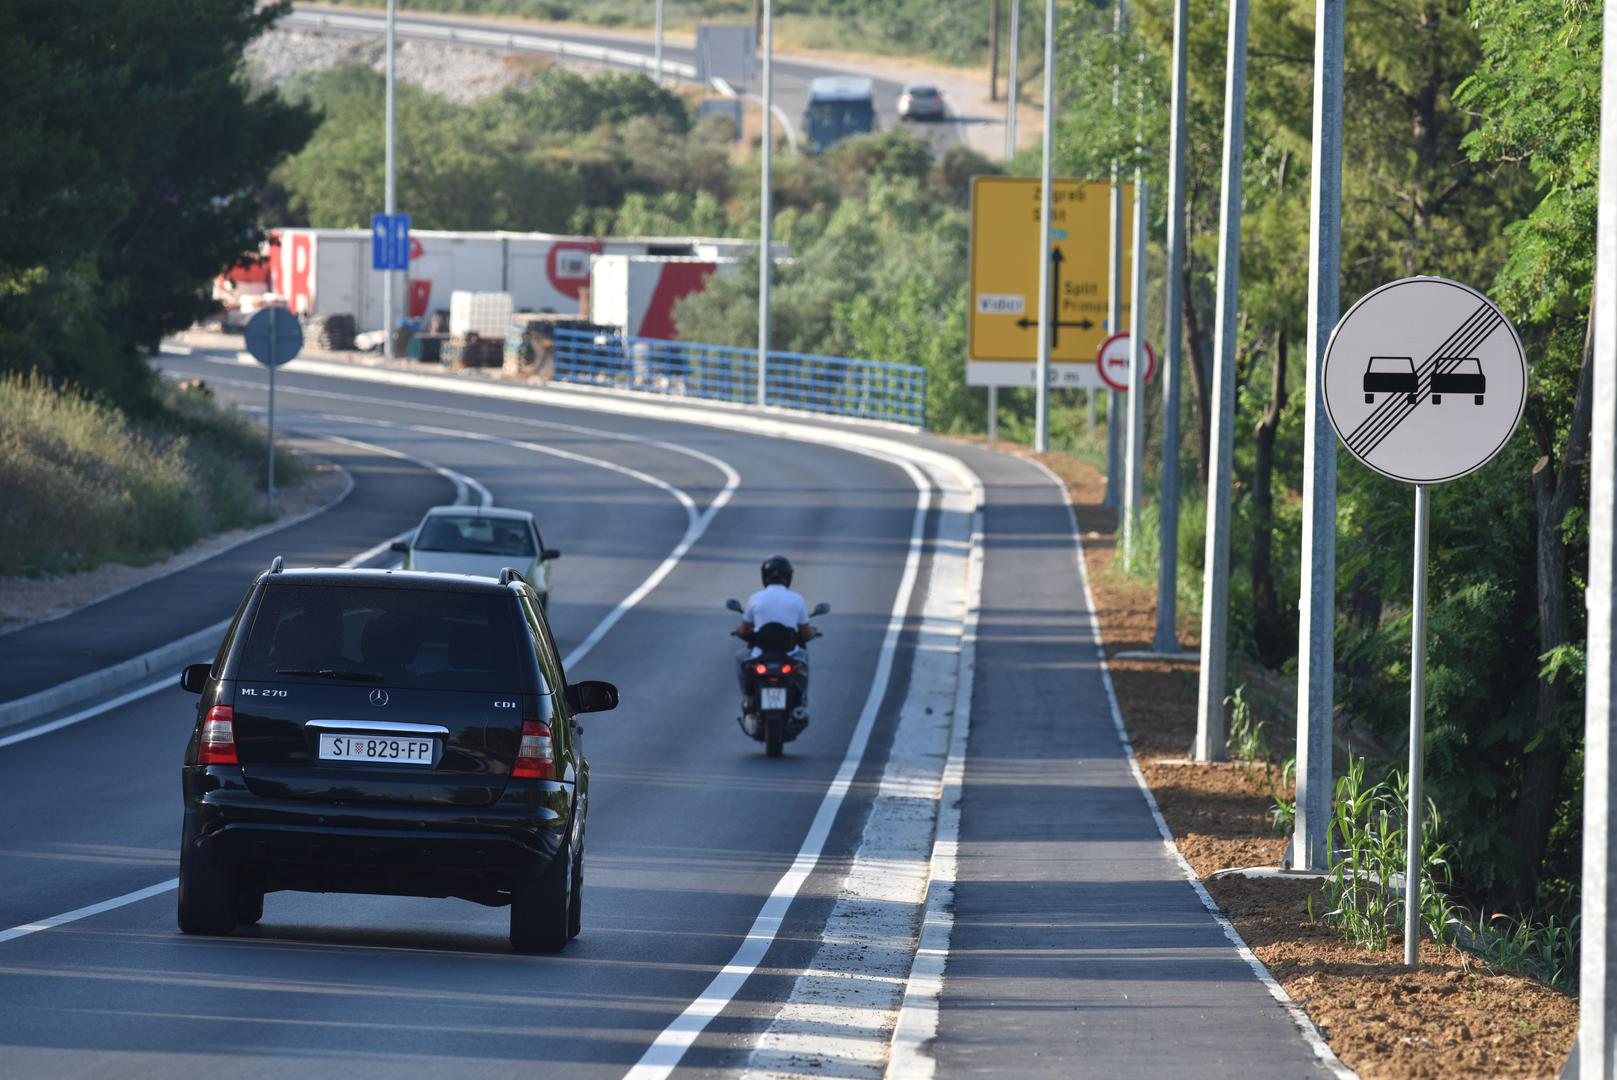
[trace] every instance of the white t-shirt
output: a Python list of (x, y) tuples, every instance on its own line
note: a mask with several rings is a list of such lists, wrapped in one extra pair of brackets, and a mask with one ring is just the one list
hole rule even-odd
[(779, 623), (794, 630), (809, 622), (809, 612), (802, 596), (784, 585), (771, 584), (752, 595), (747, 602), (743, 618), (756, 629), (770, 623)]

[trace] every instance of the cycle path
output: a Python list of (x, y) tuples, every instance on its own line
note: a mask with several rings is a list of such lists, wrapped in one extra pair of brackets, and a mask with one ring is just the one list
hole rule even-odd
[(1284, 1007), (1273, 997), (1206, 909), (1163, 842), (1116, 731), (1063, 490), (1032, 464), (1005, 454), (959, 451), (985, 481), (985, 562), (972, 717), (964, 784), (953, 935), (941, 993), (938, 1035), (931, 1048), (941, 1075), (1047, 1076), (1292, 1078), (1331, 1075)]

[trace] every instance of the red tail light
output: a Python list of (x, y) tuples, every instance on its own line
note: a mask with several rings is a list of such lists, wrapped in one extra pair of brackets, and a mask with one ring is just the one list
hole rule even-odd
[(217, 705), (209, 709), (205, 717), (198, 749), (198, 763), (203, 765), (218, 764), (239, 764), (233, 729), (233, 706)]
[(767, 673), (767, 666), (761, 662), (755, 665), (755, 672), (760, 675)]
[(786, 663), (782, 665), (781, 670), (783, 674), (790, 674), (792, 670), (792, 667), (790, 663)]
[(520, 742), (512, 776), (520, 778), (554, 779), (555, 767), (551, 731), (545, 724), (535, 721), (525, 721), (522, 726)]

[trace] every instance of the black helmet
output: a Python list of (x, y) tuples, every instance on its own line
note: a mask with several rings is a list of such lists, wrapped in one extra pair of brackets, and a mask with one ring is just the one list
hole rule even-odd
[(791, 585), (793, 577), (793, 568), (791, 562), (783, 555), (776, 554), (769, 557), (762, 563), (761, 570), (762, 583), (766, 586), (777, 583), (787, 586)]

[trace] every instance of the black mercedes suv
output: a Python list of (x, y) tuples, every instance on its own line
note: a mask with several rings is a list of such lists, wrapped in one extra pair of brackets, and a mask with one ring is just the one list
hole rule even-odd
[(184, 813), (178, 898), (178, 924), (185, 933), (223, 934), (261, 919), (265, 893), (281, 890), (457, 897), (490, 905), (510, 905), (510, 941), (519, 950), (559, 951), (579, 930), (589, 772), (574, 716), (616, 707), (617, 689), (602, 682), (568, 683), (537, 593), (512, 569), (495, 579), (382, 570), (282, 570), (280, 558), (248, 589), (213, 663), (192, 665), (182, 672), (181, 686), (201, 696), (183, 767)]

